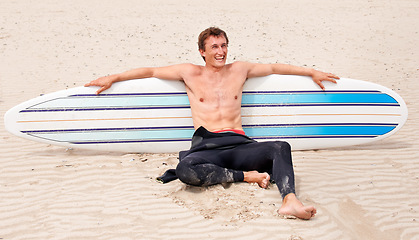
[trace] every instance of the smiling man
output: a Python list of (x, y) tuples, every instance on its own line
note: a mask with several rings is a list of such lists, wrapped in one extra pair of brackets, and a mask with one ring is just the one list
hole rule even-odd
[(207, 186), (221, 183), (236, 182), (243, 182), (256, 183), (263, 188), (267, 188), (271, 179), (275, 181), (283, 198), (283, 203), (278, 212), (282, 215), (290, 215), (303, 219), (309, 219), (315, 215), (316, 209), (312, 206), (304, 206), (295, 195), (295, 186), (290, 144), (281, 141), (263, 142), (257, 142), (246, 136), (242, 128), (241, 113), (241, 103), (243, 86), (248, 78), (266, 76), (272, 74), (286, 74), (311, 76), (314, 82), (324, 89), (322, 81), (336, 82), (337, 76), (312, 69), (283, 64), (262, 64), (243, 62), (226, 63), (229, 41), (226, 33), (218, 28), (211, 27), (200, 33), (198, 41), (199, 51), (205, 62), (205, 66), (190, 64), (181, 64), (163, 67), (147, 68), (140, 68), (121, 73), (100, 78), (90, 82), (84, 86), (99, 86), (98, 94), (107, 89), (115, 82), (132, 79), (140, 79), (152, 77), (168, 80), (179, 80), (184, 82), (190, 103), (195, 131), (192, 141), (191, 150), (180, 152), (180, 161), (176, 169), (176, 174), (182, 182), (196, 186)]

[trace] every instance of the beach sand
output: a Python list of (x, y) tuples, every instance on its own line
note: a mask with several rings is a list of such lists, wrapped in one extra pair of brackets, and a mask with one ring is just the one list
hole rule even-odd
[[(19, 1), (1, 1), (0, 7), (0, 142), (0, 239), (322, 239), (419, 239), (419, 100), (417, 92), (419, 85), (419, 1), (406, 0), (300, 1), (282, 0), (238, 1), (151, 0), (133, 1), (87, 0), (81, 1), (23, 0)], [(210, 26), (218, 26), (227, 32), (230, 39), (228, 62), (239, 60), (264, 63), (278, 62), (310, 67), (334, 73), (342, 77), (360, 79), (380, 84), (392, 89), (403, 97), (409, 109), (409, 119), (397, 134), (372, 144), (314, 151), (293, 151), (298, 196), (303, 202), (317, 206), (318, 215), (310, 221), (283, 219), (275, 213), (282, 203), (276, 185), (264, 190), (255, 185), (242, 183), (204, 188), (189, 187), (177, 181), (162, 185), (154, 178), (177, 164), (177, 154), (123, 154), (70, 149), (33, 142), (13, 136), (4, 129), (3, 116), (8, 109), (24, 101), (43, 94), (77, 86), (101, 76), (143, 66), (160, 66), (187, 62), (203, 64), (196, 45), (198, 33)]]

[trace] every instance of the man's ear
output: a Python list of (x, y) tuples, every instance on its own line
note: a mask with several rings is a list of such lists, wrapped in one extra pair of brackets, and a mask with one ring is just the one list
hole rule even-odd
[(199, 51), (202, 57), (205, 57), (205, 51), (201, 49), (199, 49)]
[(204, 60), (204, 62), (206, 62), (205, 58), (205, 54), (206, 55), (204, 50), (200, 49), (199, 48), (199, 53), (200, 51), (201, 56)]

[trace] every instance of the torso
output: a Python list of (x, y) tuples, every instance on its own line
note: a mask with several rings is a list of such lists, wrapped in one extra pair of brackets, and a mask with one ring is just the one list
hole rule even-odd
[(192, 115), (195, 129), (201, 126), (205, 127), (208, 131), (217, 131), (227, 129), (233, 129), (242, 130), (241, 115), (241, 103), (243, 86), (248, 73), (238, 66), (239, 64), (234, 63), (226, 65), (217, 72), (208, 71), (205, 67), (193, 65), (192, 69), (184, 76), (184, 80), (191, 107)]

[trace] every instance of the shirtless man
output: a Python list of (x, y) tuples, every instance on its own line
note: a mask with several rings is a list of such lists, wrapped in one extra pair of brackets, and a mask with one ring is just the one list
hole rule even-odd
[[(285, 142), (264, 142), (258, 143), (244, 135), (241, 118), (241, 104), (243, 85), (248, 78), (278, 74), (311, 76), (314, 82), (324, 89), (322, 81), (328, 81), (336, 83), (337, 76), (311, 69), (282, 64), (260, 64), (244, 62), (237, 62), (226, 64), (228, 44), (228, 39), (225, 32), (217, 28), (208, 28), (199, 35), (199, 51), (205, 62), (205, 66), (190, 64), (181, 64), (163, 67), (141, 68), (135, 69), (118, 74), (102, 77), (88, 83), (84, 86), (100, 86), (97, 94), (111, 87), (114, 82), (132, 79), (139, 79), (153, 77), (168, 80), (179, 80), (184, 82), (190, 103), (194, 127), (196, 131), (192, 143), (195, 150), (190, 150), (181, 160), (176, 170), (179, 179), (185, 183), (200, 186), (205, 186), (225, 182), (232, 182), (243, 181), (251, 183), (256, 183), (263, 188), (268, 188), (271, 173), (281, 193), (284, 201), (278, 212), (282, 215), (291, 215), (303, 219), (309, 219), (316, 214), (316, 209), (312, 206), (304, 206), (296, 197), (294, 188), (294, 175), (292, 167), (290, 146)], [(202, 139), (208, 137), (208, 141), (223, 142), (219, 136), (225, 136), (234, 143), (226, 149), (225, 145), (215, 149), (207, 149), (205, 144), (201, 144)], [(203, 166), (195, 171), (198, 166)], [(211, 160), (206, 160), (206, 156)], [(221, 160), (220, 156), (225, 156)], [(212, 161), (210, 166), (208, 161)]]

